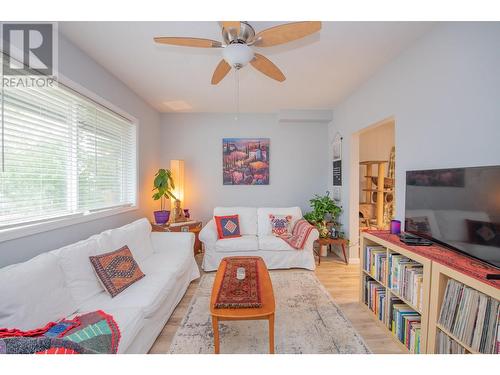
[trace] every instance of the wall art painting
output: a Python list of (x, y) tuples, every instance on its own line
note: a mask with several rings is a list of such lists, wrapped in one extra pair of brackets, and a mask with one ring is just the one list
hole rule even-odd
[(269, 185), (270, 138), (224, 138), (222, 147), (223, 155), (223, 185)]

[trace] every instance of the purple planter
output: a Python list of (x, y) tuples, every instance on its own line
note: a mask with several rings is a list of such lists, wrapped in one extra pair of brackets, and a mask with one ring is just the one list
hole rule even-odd
[(170, 211), (162, 210), (164, 211), (154, 211), (154, 215), (156, 224), (160, 224), (161, 225), (167, 223), (169, 219), (170, 215)]

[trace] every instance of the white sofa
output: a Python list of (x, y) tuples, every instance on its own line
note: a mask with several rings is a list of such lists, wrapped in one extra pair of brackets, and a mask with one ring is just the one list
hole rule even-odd
[(269, 207), (264, 208), (244, 207), (216, 207), (213, 212), (213, 216), (239, 215), (241, 237), (219, 240), (214, 219), (210, 220), (198, 235), (204, 246), (204, 257), (202, 267), (205, 271), (212, 271), (217, 269), (222, 258), (230, 256), (261, 256), (269, 269), (305, 268), (311, 270), (315, 270), (315, 262), (313, 250), (314, 241), (319, 238), (319, 233), (315, 228), (310, 234), (302, 250), (295, 249), (288, 245), (284, 240), (272, 235), (269, 214), (284, 215), (292, 215), (291, 228), (303, 216), (300, 207), (273, 208)]
[[(183, 296), (190, 282), (201, 276), (193, 254), (194, 235), (190, 233), (174, 233), (152, 232), (150, 223), (145, 219), (141, 219), (117, 229), (109, 230), (85, 240), (38, 256), (26, 262), (0, 268), (0, 327), (26, 330), (42, 327), (49, 322), (87, 312), (101, 310), (112, 315), (118, 324), (121, 334), (118, 353), (147, 353), (169, 318), (172, 312)], [(128, 246), (145, 276), (112, 299), (103, 288), (94, 272), (88, 257), (116, 250), (125, 245)]]

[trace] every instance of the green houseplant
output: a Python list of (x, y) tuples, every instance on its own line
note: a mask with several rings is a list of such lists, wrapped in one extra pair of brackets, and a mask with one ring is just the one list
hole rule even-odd
[(321, 239), (329, 236), (329, 226), (338, 227), (337, 219), (342, 210), (341, 207), (337, 206), (334, 201), (330, 198), (328, 190), (324, 196), (315, 195), (310, 201), (310, 205), (313, 211), (307, 213), (303, 216), (307, 221), (316, 226), (320, 234)]
[(160, 200), (160, 211), (154, 211), (155, 220), (157, 224), (165, 224), (169, 219), (170, 215), (170, 211), (165, 209), (165, 201), (171, 198), (175, 200), (177, 199), (172, 192), (175, 187), (171, 171), (167, 169), (159, 169), (155, 176), (153, 184), (154, 186), (153, 191), (155, 192), (152, 197), (155, 200)]

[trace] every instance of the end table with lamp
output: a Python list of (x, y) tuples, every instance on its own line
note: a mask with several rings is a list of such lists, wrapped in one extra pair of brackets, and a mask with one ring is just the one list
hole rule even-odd
[(202, 245), (199, 239), (199, 233), (202, 228), (202, 221), (192, 221), (173, 223), (159, 224), (151, 223), (153, 231), (160, 232), (190, 232), (195, 234), (194, 253), (195, 256), (202, 252)]

